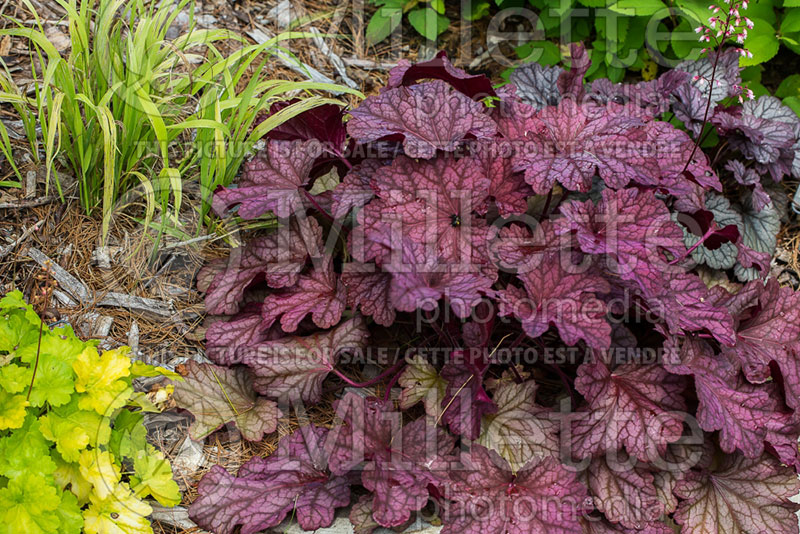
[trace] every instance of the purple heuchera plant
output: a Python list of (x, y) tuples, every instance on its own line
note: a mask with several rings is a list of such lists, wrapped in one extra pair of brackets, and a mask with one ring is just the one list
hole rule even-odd
[[(336, 508), (348, 506), (358, 532), (406, 525), (418, 511), (435, 502), (446, 533), (668, 533), (676, 523), (682, 532), (797, 533), (796, 506), (787, 499), (798, 492), (800, 415), (800, 295), (766, 276), (783, 208), (775, 183), (791, 174), (800, 179), (800, 120), (771, 96), (738, 105), (739, 71), (735, 59), (724, 51), (640, 85), (583, 84), (588, 58), (582, 47), (573, 47), (571, 69), (531, 66), (517, 71), (509, 85), (495, 90), (487, 78), (456, 70), (444, 54), (417, 66), (404, 61), (391, 73), (388, 87), (347, 111), (329, 105), (307, 111), (272, 132), (266, 149), (245, 166), (239, 185), (217, 191), (213, 204), (220, 216), (274, 217), (278, 229), (254, 236), (228, 258), (210, 263), (197, 278), (213, 321), (207, 331), (208, 354), (219, 366), (195, 363), (175, 397), (180, 407), (196, 411), (195, 433), (236, 423), (246, 439), (258, 439), (301, 404), (332, 403), (337, 415), (330, 430), (307, 425), (282, 439), (275, 455), (251, 460), (235, 476), (216, 466), (202, 480), (189, 514), (201, 526), (221, 534), (269, 529), (291, 515), (307, 530), (331, 524)], [(726, 140), (712, 163), (694, 144), (703, 127), (702, 100), (712, 102), (707, 122)], [(378, 375), (362, 383), (358, 356), (391, 347)], [(697, 81), (713, 60), (720, 64), (712, 98)], [(214, 376), (233, 388), (231, 401), (215, 393)], [(659, 119), (667, 112), (685, 122), (682, 129)], [(203, 406), (221, 413), (205, 414), (190, 402), (205, 395)], [(380, 385), (374, 398), (357, 389)]]

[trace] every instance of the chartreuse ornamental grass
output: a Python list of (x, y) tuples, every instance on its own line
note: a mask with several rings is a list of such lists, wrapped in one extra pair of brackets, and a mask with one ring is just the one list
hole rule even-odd
[(180, 494), (165, 456), (147, 442), (142, 411), (158, 411), (143, 395), (134, 392), (132, 381), (136, 376), (175, 375), (166, 370), (131, 361), (127, 346), (99, 353), (96, 341), (82, 342), (68, 325), (49, 329), (17, 290), (0, 299), (0, 532), (35, 534), (102, 534), (116, 532), (143, 534), (153, 532), (147, 517), (153, 510), (143, 499), (151, 497), (166, 507), (180, 503)]
[[(103, 234), (107, 234), (112, 208), (131, 189), (141, 187), (146, 201), (145, 225), (149, 225), (157, 206), (162, 212), (160, 231), (176, 224), (182, 201), (183, 183), (188, 179), (198, 179), (207, 198), (216, 186), (229, 184), (254, 143), (276, 124), (314, 106), (337, 101), (313, 95), (312, 91), (334, 90), (359, 95), (358, 91), (332, 84), (261, 81), (268, 59), (282, 40), (307, 37), (303, 32), (286, 33), (260, 45), (250, 45), (242, 36), (227, 30), (194, 28), (193, 3), (183, 0), (176, 3), (135, 0), (55, 0), (67, 13), (71, 46), (65, 56), (46, 37), (43, 25), (29, 1), (23, 0), (35, 20), (33, 27), (17, 23), (0, 34), (26, 39), (41, 68), (31, 73), (36, 83), (35, 97), (27, 99), (14, 90), (10, 80), (4, 80), (0, 100), (16, 105), (28, 130), (32, 113), (38, 118), (42, 133), (40, 142), (32, 131), (29, 135), (34, 153), (43, 147), (49, 187), (62, 188), (55, 162), (61, 158), (78, 179), (80, 200), (87, 213), (100, 208), (103, 218)], [(300, 90), (300, 100), (252, 130), (255, 117), (274, 102)], [(184, 33), (172, 40), (167, 39), (167, 31), (183, 9), (189, 13), (189, 24)], [(223, 42), (236, 44), (239, 48), (227, 57), (218, 47)], [(252, 77), (242, 90), (237, 89), (247, 74)]]

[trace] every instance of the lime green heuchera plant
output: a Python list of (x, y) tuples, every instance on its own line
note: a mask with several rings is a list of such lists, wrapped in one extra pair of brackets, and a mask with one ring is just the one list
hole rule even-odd
[(173, 375), (166, 370), (131, 361), (128, 347), (99, 352), (96, 341), (84, 342), (77, 338), (70, 326), (47, 328), (18, 290), (0, 298), (0, 534), (142, 534), (153, 532), (147, 516), (153, 511), (143, 499), (150, 496), (164, 506), (173, 506), (180, 502), (180, 494), (169, 464), (161, 452), (147, 442), (142, 411), (157, 410), (143, 395), (134, 392), (131, 381), (138, 376)]

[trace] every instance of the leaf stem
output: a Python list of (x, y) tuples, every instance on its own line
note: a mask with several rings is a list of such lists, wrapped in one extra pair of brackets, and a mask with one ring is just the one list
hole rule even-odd
[(385, 370), (375, 377), (365, 382), (360, 383), (356, 382), (334, 367), (332, 370), (337, 376), (349, 385), (353, 387), (360, 388), (368, 387), (377, 384), (388, 376), (397, 371), (405, 365), (405, 359), (401, 359), (391, 367)]
[(30, 398), (35, 379), (37, 374), (40, 357), (41, 343), (43, 333), (43, 329), (44, 321), (40, 317), (40, 326), (39, 330), (37, 348), (35, 362), (29, 387), (26, 400), (30, 402)]
[(674, 265), (684, 260), (691, 254), (710, 237), (713, 232), (717, 230), (717, 226), (715, 221), (713, 221), (709, 228), (699, 240), (689, 248), (687, 250), (682, 256), (676, 258), (669, 263), (669, 265)]
[(334, 217), (326, 211), (321, 207), (310, 193), (310, 192), (304, 189), (303, 190), (306, 196), (309, 201), (318, 211), (322, 213), (322, 215), (330, 221), (334, 221)]
[(388, 383), (386, 387), (386, 390), (384, 394), (384, 402), (388, 401), (391, 394), (392, 389), (399, 379), (402, 374), (403, 374), (404, 368), (401, 368), (392, 378)]
[(696, 139), (691, 153), (685, 164), (682, 172), (686, 172), (700, 144), (706, 137), (705, 129), (707, 124), (712, 98), (715, 77), (724, 42), (726, 38), (727, 31), (730, 26), (731, 11), (729, 9), (726, 19), (722, 35), (722, 39), (717, 39), (718, 43), (713, 65), (711, 77), (709, 81), (708, 94), (702, 126), (699, 134)]

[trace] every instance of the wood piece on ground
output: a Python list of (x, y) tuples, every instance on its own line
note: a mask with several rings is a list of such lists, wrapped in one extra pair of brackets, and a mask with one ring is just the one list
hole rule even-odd
[(267, 18), (273, 21), (279, 28), (284, 29), (288, 28), (294, 21), (298, 19), (304, 14), (304, 10), (289, 0), (283, 0), (267, 12)]
[[(180, 529), (189, 530), (199, 528), (189, 517), (187, 508), (182, 506), (178, 506), (171, 508), (164, 507), (154, 501), (147, 501), (153, 511), (150, 517), (154, 520), (174, 526)], [(193, 534), (199, 534), (205, 532), (200, 529), (196, 530), (192, 530)]]
[(193, 440), (187, 435), (181, 444), (176, 455), (171, 461), (172, 467), (188, 477), (197, 472), (198, 469), (202, 467), (205, 462), (205, 457), (202, 443)]
[(7, 255), (18, 245), (27, 239), (30, 235), (41, 227), (44, 221), (38, 221), (29, 228), (23, 230), (22, 235), (14, 241), (5, 247), (0, 247), (0, 259), (4, 258)]
[(28, 255), (38, 264), (42, 267), (48, 269), (59, 284), (60, 287), (66, 291), (79, 302), (91, 302), (93, 297), (85, 284), (64, 269), (42, 252), (34, 247), (28, 248)]
[(35, 197), (36, 192), (37, 172), (34, 170), (30, 170), (26, 172), (25, 181), (25, 193), (24, 195), (26, 199), (30, 199)]
[(130, 328), (127, 334), (127, 345), (130, 347), (132, 355), (135, 357), (139, 357), (139, 327), (138, 322), (134, 319), (131, 324)]
[(66, 293), (60, 290), (56, 289), (53, 292), (53, 297), (57, 300), (61, 307), (72, 307), (77, 306), (77, 302), (70, 296)]
[(83, 332), (93, 339), (105, 339), (109, 334), (114, 321), (113, 317), (112, 317), (93, 312), (83, 314), (80, 327)]
[(367, 70), (390, 70), (396, 67), (398, 63), (388, 62), (378, 62), (368, 59), (364, 59), (352, 57), (341, 57), (342, 61), (347, 65)]
[[(170, 317), (174, 315), (172, 301), (167, 302), (149, 298), (113, 292), (103, 294), (97, 303), (98, 306), (118, 307), (140, 312), (149, 313), (165, 317)], [(38, 249), (30, 247), (27, 254), (42, 267), (48, 267), (61, 288), (66, 291), (79, 302), (87, 303), (95, 301), (94, 296), (85, 284), (69, 273)]]
[(0, 209), (20, 209), (41, 206), (58, 200), (58, 196), (46, 196), (44, 197), (36, 198), (34, 199), (16, 202), (4, 202), (0, 203)]
[(315, 36), (312, 39), (314, 43), (320, 50), (323, 55), (329, 59), (335, 70), (343, 80), (345, 84), (354, 89), (358, 89), (359, 85), (348, 76), (346, 71), (346, 67), (340, 56), (333, 51), (322, 36), (321, 32), (316, 27), (312, 27), (307, 30)]
[(110, 246), (99, 246), (95, 248), (92, 254), (92, 263), (100, 269), (105, 270), (111, 270), (111, 263)]
[(101, 306), (119, 307), (135, 311), (146, 312), (152, 313), (160, 316), (167, 317), (174, 315), (174, 311), (172, 305), (172, 301), (167, 302), (150, 298), (111, 292), (104, 295), (97, 304)]

